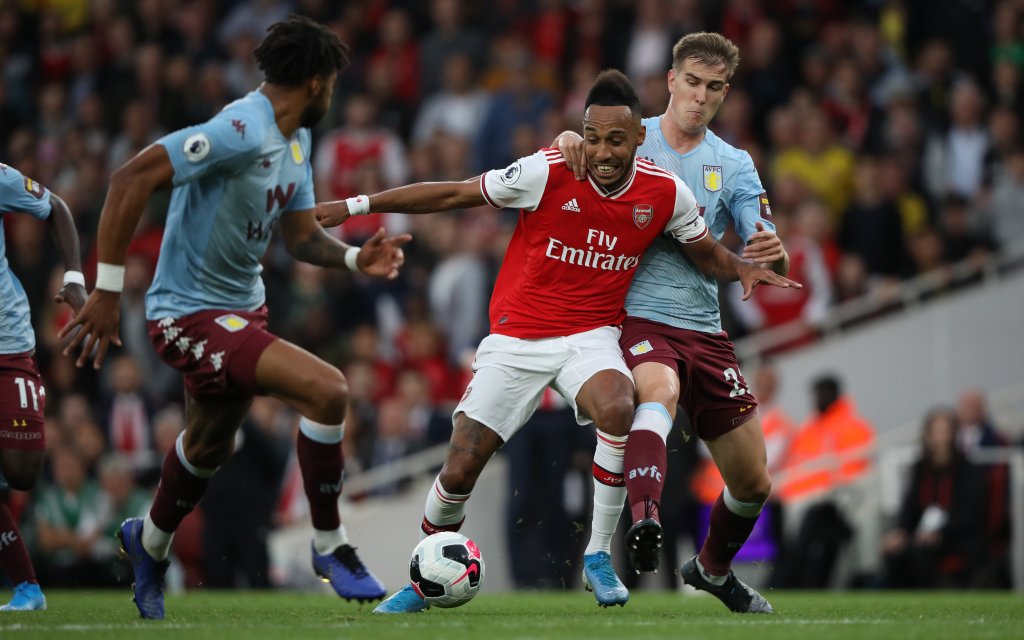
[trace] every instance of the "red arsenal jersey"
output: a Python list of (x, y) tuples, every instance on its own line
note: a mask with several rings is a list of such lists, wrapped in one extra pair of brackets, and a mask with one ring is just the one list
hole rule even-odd
[(677, 176), (643, 159), (635, 160), (629, 180), (617, 190), (608, 193), (588, 176), (587, 181), (577, 181), (558, 150), (544, 149), (503, 169), (489, 171), (481, 178), (481, 188), (488, 203), (497, 208), (512, 207), (523, 209), (494, 287), (490, 307), (491, 332), (526, 339), (565, 336), (620, 323), (625, 318), (624, 298), (642, 254), (654, 239), (665, 232), (683, 244), (699, 240), (708, 233), (689, 188)]

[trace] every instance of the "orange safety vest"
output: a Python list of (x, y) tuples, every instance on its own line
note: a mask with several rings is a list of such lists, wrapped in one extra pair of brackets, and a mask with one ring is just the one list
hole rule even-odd
[[(786, 502), (829, 491), (854, 481), (868, 471), (870, 464), (868, 451), (874, 440), (874, 430), (868, 423), (856, 414), (852, 402), (845, 397), (839, 399), (825, 412), (810, 420), (794, 438), (785, 457), (783, 484), (777, 488), (777, 494)], [(801, 465), (828, 456), (841, 456), (862, 449), (864, 454), (837, 464), (802, 471), (798, 470)]]

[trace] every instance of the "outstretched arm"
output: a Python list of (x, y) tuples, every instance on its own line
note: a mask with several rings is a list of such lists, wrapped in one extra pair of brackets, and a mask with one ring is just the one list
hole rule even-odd
[[(51, 212), (47, 219), (51, 233), (60, 253), (66, 272), (77, 272), (77, 278), (82, 279), (79, 238), (73, 217), (66, 203), (59, 197), (51, 192), (50, 200)], [(54, 297), (57, 303), (67, 302), (75, 315), (81, 310), (86, 300), (87, 293), (83, 283), (70, 281), (66, 275), (62, 290)]]
[(81, 344), (82, 348), (75, 365), (82, 367), (95, 348), (94, 368), (98, 369), (102, 364), (110, 343), (121, 345), (119, 334), (120, 296), (126, 252), (148, 198), (156, 190), (172, 180), (174, 171), (166, 149), (157, 143), (135, 156), (113, 174), (101, 214), (98, 233), (98, 271), (96, 287), (74, 320), (66, 325), (59, 335), (62, 339), (71, 334), (76, 328), (80, 328), (65, 348), (64, 355), (69, 355)]
[(777, 274), (770, 270), (757, 264), (742, 260), (716, 240), (709, 233), (696, 242), (680, 243), (685, 253), (702, 273), (708, 277), (720, 280), (731, 281), (740, 280), (743, 286), (743, 300), (749, 300), (755, 287), (762, 282), (783, 288), (802, 288), (802, 285)]
[(315, 211), (317, 221), (324, 227), (332, 227), (343, 223), (349, 216), (383, 212), (418, 214), (446, 211), (454, 209), (479, 207), (488, 204), (481, 189), (481, 176), (462, 182), (433, 182), (413, 184), (388, 190), (369, 196), (360, 196), (342, 201), (325, 202), (317, 204)]

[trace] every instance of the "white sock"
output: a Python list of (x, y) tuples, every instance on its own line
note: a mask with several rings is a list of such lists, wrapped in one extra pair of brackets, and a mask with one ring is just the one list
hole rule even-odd
[(158, 561), (163, 561), (168, 557), (174, 534), (173, 532), (164, 532), (156, 526), (148, 513), (144, 520), (141, 538), (143, 547), (148, 554), (154, 559)]
[(465, 510), (466, 504), (471, 494), (457, 494), (446, 491), (443, 487), (438, 476), (428, 493), (424, 509), (424, 520), (421, 529), (421, 539), (429, 535), (427, 528), (432, 527), (447, 530), (455, 530), (453, 526), (461, 524), (465, 517)]
[(613, 436), (597, 430), (597, 445), (594, 456), (594, 498), (591, 533), (590, 539), (585, 551), (586, 556), (601, 551), (610, 553), (611, 540), (622, 511), (627, 495), (623, 477), (624, 459), (624, 452), (627, 436)]
[(765, 502), (757, 503), (750, 503), (740, 501), (733, 497), (727, 486), (723, 491), (723, 501), (727, 509), (734, 514), (746, 518), (758, 518), (764, 506)]
[(728, 574), (719, 576), (709, 573), (700, 562), (699, 557), (696, 560), (697, 569), (704, 578), (713, 585), (720, 586), (724, 585), (728, 577)]
[(633, 423), (631, 427), (631, 431), (646, 430), (657, 433), (665, 442), (670, 434), (673, 422), (671, 416), (666, 408), (661, 404), (657, 402), (641, 403), (635, 411)]
[(345, 427), (344, 421), (337, 425), (328, 425), (316, 422), (304, 416), (300, 416), (299, 425), (300, 431), (310, 439), (323, 444), (331, 444), (340, 443), (343, 439)]
[(341, 546), (349, 543), (346, 530), (344, 525), (340, 525), (337, 529), (331, 530), (322, 530), (314, 529), (314, 547), (317, 553), (322, 555), (331, 553)]

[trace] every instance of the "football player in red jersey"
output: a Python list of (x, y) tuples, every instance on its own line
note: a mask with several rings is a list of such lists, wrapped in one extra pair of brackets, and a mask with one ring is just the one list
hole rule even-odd
[[(423, 183), (318, 205), (317, 217), (325, 227), (340, 224), (350, 216), (378, 212), (424, 213), (481, 206), (521, 208), (520, 218), (495, 285), (490, 307), (491, 334), (481, 342), (474, 365), (475, 374), (454, 414), (454, 429), (446, 462), (427, 497), (422, 529), (424, 535), (461, 528), (466, 502), (489, 457), (534, 413), (544, 388), (551, 385), (575, 408), (578, 422), (597, 424), (597, 444), (593, 467), (595, 490), (592, 536), (584, 555), (584, 585), (593, 590), (600, 606), (624, 605), (629, 595), (610, 564), (609, 543), (624, 502), (623, 451), (633, 415), (633, 383), (618, 346), (619, 326), (625, 316), (624, 299), (641, 254), (657, 236), (669, 233), (704, 272), (715, 277), (742, 281), (746, 298), (760, 282), (784, 287), (801, 286), (753, 263), (743, 261), (712, 238), (699, 215), (692, 193), (675, 175), (635, 156), (644, 135), (636, 92), (622, 73), (611, 69), (598, 76), (586, 101), (584, 127), (589, 180), (577, 182), (558, 150), (544, 149), (507, 167), (464, 182)], [(406, 586), (375, 609), (381, 613), (415, 612), (427, 607), (414, 585)]]

